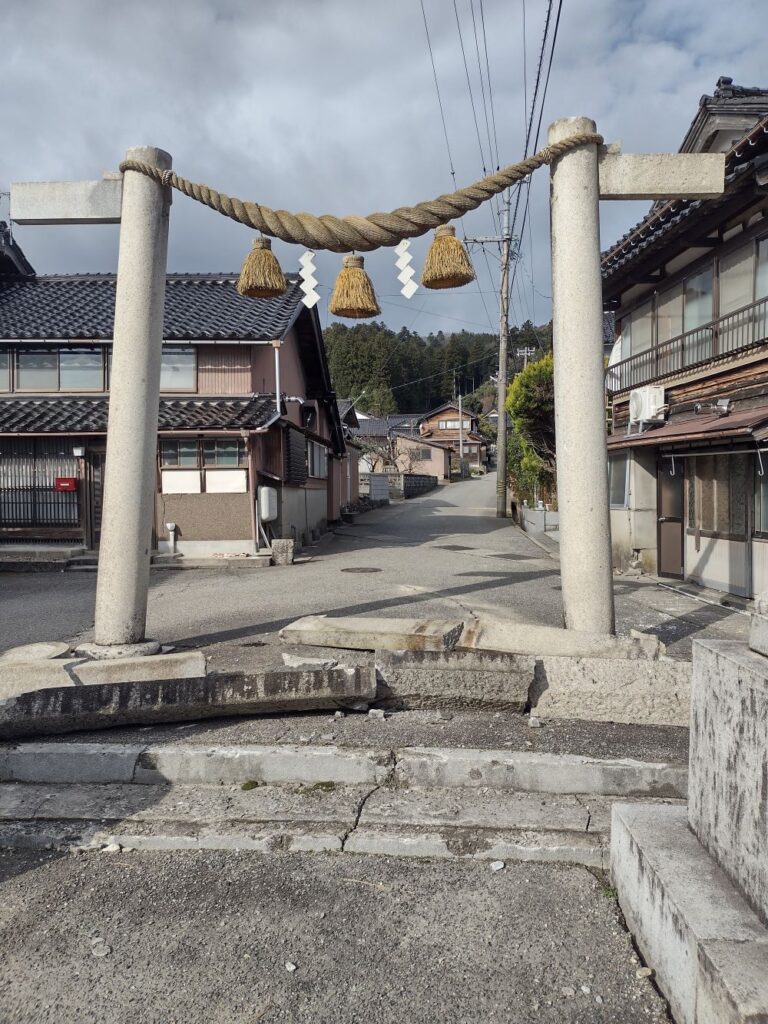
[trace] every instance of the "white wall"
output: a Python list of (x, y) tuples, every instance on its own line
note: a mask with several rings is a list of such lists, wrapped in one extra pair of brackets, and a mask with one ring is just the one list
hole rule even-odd
[(768, 540), (764, 540), (753, 538), (751, 547), (752, 551), (752, 595), (748, 596), (757, 596), (768, 590)]
[(700, 551), (695, 551), (695, 536), (686, 534), (685, 543), (685, 578), (711, 588), (747, 597), (747, 566), (748, 544), (744, 542), (710, 538), (702, 536), (700, 540)]
[(626, 568), (633, 556), (634, 551), (638, 551), (643, 571), (653, 574), (657, 573), (657, 499), (656, 450), (650, 448), (646, 450), (636, 449), (630, 453), (628, 492), (628, 508), (612, 508), (610, 512), (613, 563), (616, 568)]

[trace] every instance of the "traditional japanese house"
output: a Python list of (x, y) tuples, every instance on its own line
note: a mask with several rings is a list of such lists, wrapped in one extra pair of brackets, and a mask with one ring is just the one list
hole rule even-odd
[(712, 96), (704, 96), (680, 151), (726, 153), (726, 186), (723, 196), (707, 200), (657, 202), (638, 225), (603, 253), (603, 300), (616, 319), (616, 340), (607, 373), (611, 432), (609, 440), (611, 522), (614, 564), (622, 568), (631, 563), (663, 576), (684, 579), (747, 597), (768, 589), (768, 90), (735, 87), (730, 79), (721, 78)]
[[(285, 295), (274, 299), (247, 299), (237, 294), (234, 274), (169, 274), (167, 278), (157, 459), (157, 488), (154, 547), (191, 555), (254, 553), (275, 537), (292, 537), (301, 547), (338, 517), (353, 474), (348, 463), (358, 452), (348, 450), (328, 370), (318, 314), (303, 305), (297, 280), (291, 279)], [(94, 549), (99, 545), (108, 413), (115, 278), (111, 274), (36, 275), (4, 224), (0, 233), (0, 545), (59, 546)]]

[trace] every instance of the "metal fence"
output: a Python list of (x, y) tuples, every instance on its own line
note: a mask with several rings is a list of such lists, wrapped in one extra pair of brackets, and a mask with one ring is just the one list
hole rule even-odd
[(748, 349), (768, 340), (768, 298), (758, 301), (630, 357), (609, 367), (606, 374), (606, 389), (614, 394), (676, 373), (686, 368), (704, 364), (720, 357)]
[(26, 438), (26, 439), (0, 439), (0, 527), (23, 527), (71, 528), (80, 525), (80, 492), (55, 491), (54, 484), (56, 477), (77, 477), (77, 461), (71, 453), (71, 439)]

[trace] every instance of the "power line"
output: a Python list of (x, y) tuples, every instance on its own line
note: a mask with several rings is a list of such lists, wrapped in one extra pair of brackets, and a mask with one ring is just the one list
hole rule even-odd
[(460, 45), (466, 78), (473, 118), (476, 130), (478, 144), (480, 152), (483, 174), (486, 175), (487, 171), (481, 138), (479, 124), (476, 111), (465, 50), (456, 0), (453, 0), (454, 9)]
[[(549, 60), (543, 89), (534, 145), (534, 151), (538, 145), (543, 116), (544, 107), (551, 73), (559, 26), (562, 8), (562, 0), (558, 0), (558, 4), (549, 55)], [(529, 211), (530, 199), (530, 180), (528, 180), (525, 207), (524, 206), (521, 234), (524, 230)], [(545, 30), (545, 37), (542, 44), (542, 50), (540, 56), (538, 81), (541, 70), (546, 38), (546, 27)], [(554, 0), (550, 0), (548, 11), (547, 26), (549, 22), (549, 16)], [(513, 285), (516, 276), (517, 268), (516, 266), (513, 272)], [(533, 117), (533, 104), (530, 112)], [(533, 286), (533, 277), (531, 281)]]
[(435, 87), (449, 162), (449, 167), (455, 190), (456, 186), (456, 178), (444, 111), (438, 81), (426, 14), (424, 4), (424, 0), (420, 0), (429, 54), (432, 68)]
[[(440, 92), (438, 79), (424, 3), (424, 0), (420, 0), (422, 14), (435, 87), (449, 162), (449, 168), (455, 191), (457, 186), (455, 171), (449, 139), (444, 109)], [(476, 282), (478, 290), (488, 323), (492, 326), (491, 318), (483, 295), (480, 289), (479, 282)], [(466, 239), (466, 233), (462, 216), (460, 220), (463, 235)], [(458, 14), (456, 10), (457, 22), (458, 24)], [(482, 161), (482, 146), (481, 148), (481, 163)], [(472, 98), (470, 88), (470, 98)], [(461, 33), (459, 28), (460, 40)]]

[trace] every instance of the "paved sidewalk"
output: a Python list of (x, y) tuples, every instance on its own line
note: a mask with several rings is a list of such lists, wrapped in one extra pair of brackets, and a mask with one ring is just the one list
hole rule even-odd
[(515, 864), (495, 873), (488, 864), (428, 863), (326, 855), (200, 853), (37, 855), (0, 854), (0, 1005), (7, 1024), (235, 1024), (307, 1021), (316, 1024), (474, 1024), (491, 1021), (507, 1024), (659, 1024), (669, 1019), (651, 981), (635, 977), (639, 964), (611, 893), (584, 868)]

